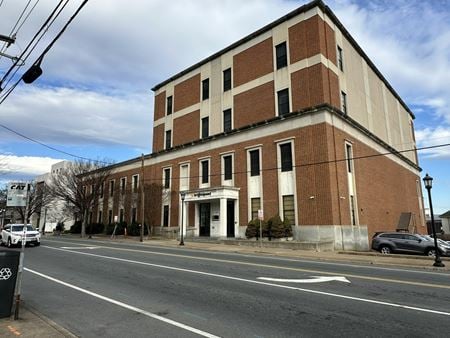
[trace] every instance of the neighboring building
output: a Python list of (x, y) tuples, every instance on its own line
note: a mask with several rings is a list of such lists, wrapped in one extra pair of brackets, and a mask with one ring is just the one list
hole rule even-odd
[(443, 230), (445, 234), (450, 234), (450, 210), (445, 213), (439, 216), (441, 220), (442, 224), (441, 226), (442, 232)]
[[(64, 201), (53, 201), (48, 205), (44, 205), (38, 214), (32, 216), (32, 224), (42, 232), (52, 232), (55, 230), (57, 223), (64, 223), (65, 229), (68, 230), (73, 224), (75, 222), (74, 215), (68, 212)], [(49, 173), (37, 176), (35, 180), (38, 187), (44, 185), (48, 185), (52, 176), (60, 174), (71, 162), (69, 161), (62, 161), (52, 165)]]
[[(426, 232), (414, 133), (414, 115), (328, 7), (321, 1), (312, 1), (154, 87), (155, 96), (153, 138), (153, 153), (145, 157), (144, 171), (145, 183), (162, 183), (164, 190), (157, 225), (169, 229), (177, 229), (181, 223), (181, 191), (185, 193), (184, 222), (192, 236), (231, 237), (244, 237), (246, 225), (262, 208), (266, 219), (277, 214), (292, 223), (296, 239), (308, 241), (333, 240), (336, 248), (366, 249), (373, 232), (395, 230), (401, 214), (406, 212), (414, 215), (417, 232)], [(113, 184), (135, 185), (142, 174), (140, 157), (113, 166), (111, 193), (106, 193), (102, 209), (95, 211), (105, 223), (111, 222), (112, 215), (122, 214), (124, 220), (129, 221), (136, 212), (136, 205), (117, 204)]]

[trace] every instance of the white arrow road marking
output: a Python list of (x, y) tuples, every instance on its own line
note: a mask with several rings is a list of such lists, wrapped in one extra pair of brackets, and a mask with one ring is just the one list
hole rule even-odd
[(348, 279), (342, 276), (332, 276), (328, 277), (320, 276), (312, 276), (311, 275), (312, 279), (283, 279), (264, 277), (259, 277), (256, 279), (262, 280), (278, 282), (299, 283), (318, 283), (334, 281), (338, 281), (347, 283), (351, 283)]
[(100, 247), (92, 246), (87, 246), (85, 247), (61, 247), (61, 249), (77, 250), (86, 249), (90, 250), (97, 249)]

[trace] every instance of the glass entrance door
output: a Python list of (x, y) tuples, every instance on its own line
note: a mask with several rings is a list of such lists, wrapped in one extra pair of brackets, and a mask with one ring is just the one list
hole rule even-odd
[(201, 236), (205, 236), (209, 237), (210, 235), (210, 203), (200, 203), (199, 206), (199, 218), (200, 216), (199, 224), (200, 228), (199, 231), (199, 235)]

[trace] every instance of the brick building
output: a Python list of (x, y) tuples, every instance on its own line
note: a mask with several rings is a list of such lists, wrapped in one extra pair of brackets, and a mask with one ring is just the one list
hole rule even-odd
[(120, 213), (127, 222), (140, 217), (138, 202), (131, 197), (128, 206), (114, 198), (114, 183), (137, 188), (143, 175), (146, 183), (160, 183), (164, 188), (155, 225), (177, 229), (181, 223), (181, 191), (185, 193), (184, 224), (192, 236), (243, 237), (247, 223), (262, 209), (266, 219), (276, 214), (288, 219), (294, 227), (295, 238), (306, 240), (332, 239), (337, 247), (367, 248), (369, 237), (376, 231), (395, 229), (401, 214), (407, 212), (415, 215), (415, 231), (425, 232), (420, 181), (413, 127), (414, 115), (328, 7), (321, 1), (312, 1), (154, 87), (153, 153), (145, 156), (143, 171), (139, 158), (114, 165), (111, 197), (106, 196), (99, 218), (105, 223), (111, 222), (111, 217)]

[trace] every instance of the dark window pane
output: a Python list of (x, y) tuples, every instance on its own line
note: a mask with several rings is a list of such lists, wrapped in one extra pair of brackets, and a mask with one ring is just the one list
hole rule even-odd
[(163, 214), (163, 225), (164, 227), (168, 227), (169, 225), (169, 207), (168, 205), (164, 205)]
[(209, 98), (209, 79), (206, 79), (202, 81), (202, 100), (205, 100)]
[(338, 65), (340, 70), (343, 71), (344, 71), (343, 62), (343, 53), (342, 48), (338, 46), (337, 49), (338, 47)]
[(259, 150), (253, 150), (249, 152), (250, 154), (250, 172), (251, 176), (259, 176), (260, 174), (260, 165)]
[(172, 96), (169, 96), (167, 99), (167, 107), (166, 105), (167, 111), (166, 110), (167, 114), (168, 115), (172, 114), (172, 103), (173, 99)]
[(202, 138), (205, 138), (209, 136), (209, 117), (204, 117), (206, 118), (202, 118)]
[(353, 171), (352, 168), (352, 157), (353, 159), (352, 150), (352, 146), (348, 144), (346, 144), (346, 152), (347, 168), (349, 173), (351, 173)]
[(170, 169), (164, 169), (164, 188), (167, 189), (170, 187)]
[(166, 131), (166, 137), (165, 144), (166, 142), (165, 146), (167, 146), (164, 148), (169, 149), (171, 148), (171, 130), (167, 130), (169, 131)]
[(279, 116), (290, 113), (289, 112), (289, 93), (288, 89), (285, 89), (278, 92), (278, 112)]
[(224, 92), (227, 91), (231, 89), (231, 68), (229, 68), (224, 71), (223, 72), (223, 88)]
[(346, 98), (347, 94), (346, 93), (342, 91), (341, 94), (341, 98), (342, 110), (346, 115), (347, 113), (347, 102)]
[(292, 171), (292, 156), (291, 143), (288, 143), (280, 145), (281, 165), (281, 171), (283, 172)]
[(284, 42), (276, 46), (276, 59), (277, 69), (279, 69), (287, 66), (287, 59), (286, 42)]
[(231, 180), (232, 178), (232, 156), (230, 155), (228, 156), (226, 156), (223, 158), (224, 162), (224, 180)]
[(223, 124), (224, 132), (228, 132), (232, 130), (232, 118), (231, 109), (228, 109), (223, 112)]
[(204, 184), (209, 182), (209, 162), (207, 161), (203, 161), (201, 162), (202, 172), (202, 183)]
[(261, 209), (260, 204), (260, 198), (251, 198), (251, 220), (258, 219), (258, 210)]

